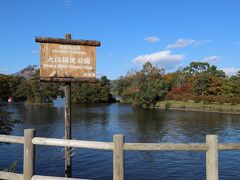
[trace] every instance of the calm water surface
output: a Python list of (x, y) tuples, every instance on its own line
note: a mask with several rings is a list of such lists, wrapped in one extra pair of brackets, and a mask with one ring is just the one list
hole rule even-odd
[[(198, 112), (170, 111), (137, 108), (130, 105), (120, 104), (112, 104), (108, 105), (72, 105), (73, 137), (75, 139), (105, 141), (112, 141), (113, 134), (120, 133), (124, 134), (126, 142), (163, 143), (204, 143), (206, 134), (218, 134), (220, 143), (231, 142), (240, 142), (240, 116), (238, 115)], [(183, 179), (205, 179), (205, 152), (199, 152), (132, 152), (126, 151), (125, 169), (126, 179), (174, 179), (178, 180)], [(54, 107), (36, 106), (29, 106), (22, 104), (0, 104), (6, 109), (12, 112), (12, 116), (16, 119), (23, 121), (23, 123), (16, 126), (12, 134), (17, 135), (23, 135), (23, 130), (27, 128), (35, 128), (37, 136), (45, 137), (60, 138), (64, 137), (64, 111), (62, 101), (56, 103)], [(80, 149), (73, 149), (73, 177), (95, 179), (112, 179), (112, 151)], [(64, 176), (64, 153), (63, 148), (42, 146), (36, 146), (36, 174), (41, 175)], [(240, 166), (240, 151), (228, 151), (219, 153), (219, 167), (220, 179), (239, 180), (240, 178), (239, 170)], [(17, 171), (22, 173), (23, 149), (23, 145), (12, 145), (0, 144), (0, 169), (5, 168), (14, 161), (17, 161)]]

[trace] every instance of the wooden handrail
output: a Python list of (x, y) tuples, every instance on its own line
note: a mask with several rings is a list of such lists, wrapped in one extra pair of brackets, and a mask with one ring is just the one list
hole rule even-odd
[(124, 146), (124, 150), (144, 151), (207, 151), (208, 148), (206, 144), (202, 143), (203, 144), (197, 143), (184, 144), (166, 143), (125, 143)]
[(240, 143), (227, 143), (225, 144), (218, 144), (218, 150), (220, 151), (235, 150), (240, 150)]
[(113, 143), (109, 142), (90, 141), (78, 140), (71, 140), (63, 139), (45, 138), (36, 137), (31, 141), (36, 145), (40, 145), (57, 146), (68, 147), (85, 148), (91, 149), (108, 150), (113, 150)]
[(16, 136), (4, 135), (0, 135), (0, 142), (10, 143), (19, 144), (24, 144), (24, 137), (20, 136)]
[(48, 176), (44, 176), (34, 175), (31, 180), (86, 180), (88, 179), (83, 179), (71, 178), (57, 177)]
[[(109, 150), (113, 151), (113, 174), (114, 180), (124, 180), (124, 152), (127, 151), (206, 151), (206, 180), (218, 180), (218, 151), (235, 150), (240, 150), (240, 143), (218, 143), (217, 136), (215, 135), (206, 135), (206, 143), (124, 143), (124, 136), (120, 134), (113, 136), (113, 142), (88, 141), (82, 140), (73, 140), (50, 138), (34, 137), (34, 130), (28, 130), (30, 129), (24, 131), (24, 137), (20, 136), (0, 135), (0, 142), (9, 143), (24, 144), (24, 175), (22, 174), (13, 173), (0, 171), (0, 179), (38, 180), (39, 179), (53, 180), (64, 179), (57, 177), (42, 176), (34, 175), (34, 160), (35, 158), (34, 145), (42, 145), (53, 146), (68, 147), (83, 148), (103, 150)], [(76, 180), (73, 178), (63, 178), (65, 179)]]
[[(187, 144), (179, 143), (125, 143), (124, 146), (124, 150), (137, 151), (137, 150), (142, 151), (175, 151), (206, 151), (208, 146), (204, 143), (185, 143)], [(112, 150), (113, 148), (113, 143), (111, 142), (90, 141), (80, 140), (70, 140), (60, 139), (50, 138), (34, 137), (32, 141), (35, 145), (61, 146), (71, 147), (84, 148), (95, 149)], [(2, 143), (24, 144), (24, 138), (23, 136), (1, 135), (0, 136), (0, 143)], [(240, 150), (240, 143), (219, 143), (218, 146), (218, 150), (221, 151), (236, 150)]]
[(8, 172), (0, 171), (0, 179), (15, 180), (23, 180), (23, 174), (14, 173)]

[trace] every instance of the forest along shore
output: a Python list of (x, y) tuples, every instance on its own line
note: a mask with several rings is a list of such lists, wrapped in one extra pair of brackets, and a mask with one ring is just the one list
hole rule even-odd
[(168, 110), (175, 110), (192, 111), (211, 112), (221, 113), (236, 114), (240, 114), (240, 105), (233, 105), (229, 103), (220, 104), (216, 103), (211, 103), (201, 102), (197, 103), (192, 101), (186, 101), (188, 102), (181, 101), (170, 100), (166, 101), (161, 101), (156, 104), (155, 108), (158, 108)]

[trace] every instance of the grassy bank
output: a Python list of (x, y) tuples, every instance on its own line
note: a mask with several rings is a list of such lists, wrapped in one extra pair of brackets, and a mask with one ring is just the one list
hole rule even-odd
[(164, 109), (168, 110), (169, 109), (178, 110), (193, 111), (197, 111), (214, 112), (229, 113), (236, 114), (240, 114), (240, 104), (236, 105), (232, 105), (229, 103), (220, 104), (216, 103), (210, 103), (212, 104), (201, 102), (197, 103), (190, 101), (186, 102), (182, 101), (168, 100), (170, 101), (161, 101), (156, 104), (156, 108)]

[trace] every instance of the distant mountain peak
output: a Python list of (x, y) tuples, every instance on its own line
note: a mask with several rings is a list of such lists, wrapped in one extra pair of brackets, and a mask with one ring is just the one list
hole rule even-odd
[(27, 67), (21, 70), (20, 71), (13, 74), (11, 75), (21, 77), (28, 79), (31, 78), (32, 75), (35, 74), (38, 67), (37, 65), (28, 65)]

